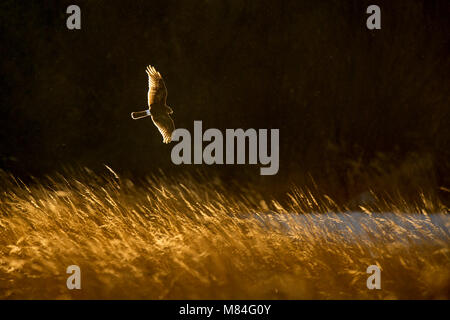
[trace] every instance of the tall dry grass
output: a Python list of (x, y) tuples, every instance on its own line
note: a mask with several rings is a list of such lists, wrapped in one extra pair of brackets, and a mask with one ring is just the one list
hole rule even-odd
[[(355, 222), (349, 214), (345, 226), (333, 212), (346, 211), (327, 196), (294, 187), (283, 203), (245, 187), (227, 186), (217, 179), (188, 176), (168, 177), (163, 174), (151, 177), (139, 185), (119, 177), (112, 171), (109, 177), (98, 176), (87, 169), (83, 172), (69, 172), (26, 183), (2, 172), (0, 202), (0, 299), (85, 299), (89, 298), (198, 299), (417, 299), (450, 299), (450, 240), (448, 228), (448, 209), (424, 196), (413, 205), (399, 195), (394, 199), (384, 200), (371, 193), (371, 201), (360, 207), (369, 223), (360, 226), (364, 233), (355, 231)], [(82, 275), (82, 290), (68, 290), (66, 286), (66, 267), (74, 264), (80, 266)], [(382, 290), (368, 290), (366, 268), (373, 264), (381, 266)], [(370, 215), (383, 208), (408, 222), (408, 226)], [(438, 226), (431, 223), (430, 215), (440, 210), (445, 224)], [(296, 215), (304, 215), (305, 223), (297, 223)], [(320, 216), (324, 223), (314, 223), (313, 218)]]

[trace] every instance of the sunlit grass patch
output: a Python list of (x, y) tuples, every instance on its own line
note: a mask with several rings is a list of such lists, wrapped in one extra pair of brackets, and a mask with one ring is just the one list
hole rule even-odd
[[(367, 299), (428, 298), (448, 299), (450, 290), (450, 243), (448, 210), (440, 204), (429, 204), (425, 195), (412, 205), (400, 197), (386, 201), (373, 194), (374, 201), (355, 214), (339, 206), (328, 196), (294, 187), (283, 202), (245, 187), (231, 190), (217, 178), (184, 176), (168, 177), (163, 174), (151, 177), (138, 185), (127, 179), (122, 179), (111, 169), (111, 177), (99, 176), (90, 171), (60, 174), (26, 184), (8, 174), (3, 174), (0, 201), (0, 298), (101, 298), (188, 299), (325, 299)], [(68, 290), (66, 286), (66, 267), (74, 264), (80, 266), (82, 274), (82, 290)], [(382, 290), (367, 290), (367, 266), (375, 264), (381, 268)], [(430, 212), (429, 207), (440, 208), (440, 212)], [(389, 213), (378, 213), (389, 209)]]

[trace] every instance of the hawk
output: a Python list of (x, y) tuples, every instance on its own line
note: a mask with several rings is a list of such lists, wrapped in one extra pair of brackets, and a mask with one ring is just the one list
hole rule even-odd
[(148, 110), (131, 113), (131, 118), (135, 120), (150, 116), (151, 116), (153, 122), (158, 129), (162, 136), (164, 143), (170, 143), (171, 141), (172, 134), (175, 129), (174, 123), (170, 115), (174, 112), (167, 104), (166, 106), (167, 90), (164, 81), (160, 73), (153, 67), (149, 65), (146, 69), (149, 81), (148, 100)]

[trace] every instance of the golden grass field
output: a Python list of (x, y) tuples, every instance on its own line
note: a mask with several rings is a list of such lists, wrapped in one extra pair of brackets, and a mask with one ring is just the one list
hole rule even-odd
[[(131, 181), (117, 176), (112, 170), (108, 177), (99, 176), (86, 169), (84, 173), (59, 175), (25, 184), (11, 175), (2, 172), (0, 202), (0, 299), (343, 299), (450, 299), (450, 247), (448, 209), (422, 195), (414, 206), (400, 197), (390, 202), (372, 195), (374, 202), (359, 208), (368, 224), (361, 224), (361, 232), (357, 232), (352, 222), (344, 226), (335, 213), (346, 211), (327, 196), (293, 187), (283, 203), (245, 187), (238, 189), (223, 184), (219, 179), (197, 178), (187, 175), (173, 178), (163, 175), (150, 177), (138, 186)], [(74, 264), (81, 267), (82, 290), (68, 290), (66, 286), (66, 267)], [(368, 290), (366, 267), (376, 263), (381, 269), (381, 290)], [(370, 215), (382, 209), (394, 214), (403, 224)], [(441, 213), (445, 225), (437, 226), (431, 223), (430, 215)], [(294, 218), (302, 214), (305, 222), (301, 224)], [(313, 223), (313, 216), (324, 223)]]

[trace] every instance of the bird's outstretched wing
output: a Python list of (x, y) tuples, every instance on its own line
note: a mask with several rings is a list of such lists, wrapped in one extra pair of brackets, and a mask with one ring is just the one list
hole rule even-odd
[(148, 102), (149, 108), (153, 104), (165, 104), (167, 96), (167, 90), (163, 79), (160, 73), (153, 67), (149, 65), (146, 70), (149, 80)]
[(165, 143), (169, 143), (171, 142), (172, 134), (175, 129), (175, 126), (173, 121), (171, 117), (167, 114), (164, 114), (156, 116), (152, 116), (152, 120), (153, 122), (157, 127), (163, 137), (163, 142)]

